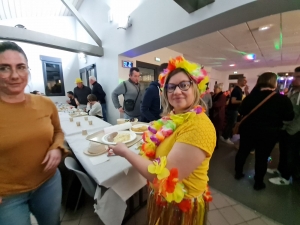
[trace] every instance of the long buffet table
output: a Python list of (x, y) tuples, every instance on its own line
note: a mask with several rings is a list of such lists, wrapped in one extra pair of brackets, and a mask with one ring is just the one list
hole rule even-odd
[[(89, 156), (83, 153), (89, 147), (89, 142), (86, 138), (86, 135), (82, 135), (82, 130), (87, 130), (88, 135), (102, 130), (112, 125), (96, 117), (88, 116), (88, 120), (93, 120), (93, 125), (89, 125), (82, 115), (82, 117), (75, 117), (73, 122), (69, 122), (69, 114), (64, 112), (59, 112), (61, 126), (65, 134), (65, 139), (80, 163), (90, 176), (95, 180), (98, 185), (95, 195), (95, 200), (97, 200), (97, 204), (95, 204), (95, 211), (100, 217), (104, 224), (111, 225), (119, 225), (122, 223), (127, 205), (126, 202), (130, 197), (141, 189), (146, 185), (146, 181), (131, 165), (128, 161), (121, 157), (117, 156), (107, 157), (106, 154), (98, 156)], [(137, 145), (135, 145), (130, 148), (133, 152), (138, 153)], [(77, 121), (81, 122), (81, 126), (76, 126)], [(102, 195), (104, 189), (107, 191)]]

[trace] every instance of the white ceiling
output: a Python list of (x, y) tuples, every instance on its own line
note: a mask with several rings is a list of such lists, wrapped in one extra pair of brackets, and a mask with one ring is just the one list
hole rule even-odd
[[(181, 53), (189, 60), (200, 63), (206, 66), (210, 66), (218, 70), (230, 70), (254, 68), (265, 67), (272, 67), (284, 65), (291, 65), (300, 64), (300, 10), (269, 16), (222, 30), (184, 42), (167, 47), (173, 50)], [(255, 54), (259, 62), (249, 61), (245, 59), (242, 52)], [(258, 28), (269, 24), (273, 24), (272, 28), (259, 32)], [(229, 67), (230, 64), (236, 64), (236, 67)]]
[[(68, 9), (64, 5), (60, 0), (0, 0), (0, 20), (4, 20), (11, 19), (26, 17), (51, 16), (70, 16), (72, 15)], [(69, 0), (78, 10), (84, 0)]]

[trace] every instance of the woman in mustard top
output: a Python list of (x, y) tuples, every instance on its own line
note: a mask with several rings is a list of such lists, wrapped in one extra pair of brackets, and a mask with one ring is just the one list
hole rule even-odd
[(144, 142), (140, 148), (140, 156), (129, 150), (125, 145), (120, 143), (115, 146), (110, 146), (110, 151), (127, 159), (150, 183), (147, 219), (148, 225), (201, 225), (206, 224), (207, 202), (211, 200), (207, 189), (209, 162), (214, 150), (216, 142), (216, 136), (214, 127), (199, 104), (200, 100), (200, 91), (205, 91), (207, 80), (206, 72), (197, 64), (191, 64), (182, 57), (178, 57), (169, 61), (168, 69), (165, 73), (160, 75), (160, 81), (164, 88), (163, 92), (164, 102), (164, 117), (157, 121), (151, 123), (148, 131), (143, 134), (143, 138)]
[(28, 60), (25, 53), (18, 45), (13, 42), (2, 42), (0, 45), (0, 119), (1, 117), (0, 129), (0, 225), (30, 225), (30, 212), (35, 216), (39, 225), (60, 225), (60, 213), (62, 193), (61, 180), (60, 172), (57, 167), (61, 160), (62, 156), (68, 154), (63, 145), (64, 139), (64, 135), (61, 128), (57, 110), (53, 102), (49, 99), (39, 95), (25, 94), (24, 90), (27, 85), (29, 76)]

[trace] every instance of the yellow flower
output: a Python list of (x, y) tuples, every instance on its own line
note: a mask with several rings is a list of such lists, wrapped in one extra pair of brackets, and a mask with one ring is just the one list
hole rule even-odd
[(183, 185), (181, 183), (177, 183), (175, 189), (173, 193), (167, 193), (166, 197), (164, 198), (169, 202), (175, 201), (176, 203), (180, 203), (184, 197), (184, 192)]
[(157, 174), (157, 178), (160, 180), (161, 180), (169, 176), (170, 174), (169, 170), (166, 168), (167, 160), (165, 156), (153, 161), (153, 164), (149, 165), (148, 168), (148, 172), (152, 174)]

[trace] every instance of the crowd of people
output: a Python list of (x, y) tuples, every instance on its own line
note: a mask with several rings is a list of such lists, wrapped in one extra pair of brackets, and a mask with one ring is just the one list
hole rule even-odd
[[(267, 72), (260, 75), (256, 85), (250, 93), (248, 91), (247, 80), (243, 76), (239, 79), (237, 85), (233, 88), (231, 92), (222, 92), (222, 84), (216, 84), (213, 96), (213, 104), (210, 110), (210, 117), (215, 127), (217, 135), (217, 143), (216, 148), (218, 148), (219, 139), (228, 144), (233, 145), (232, 138), (235, 125), (240, 121), (239, 128), (240, 142), (235, 161), (235, 177), (238, 181), (244, 177), (243, 171), (243, 167), (249, 154), (255, 152), (255, 178), (254, 190), (260, 190), (265, 188), (264, 177), (266, 172), (278, 174), (278, 177), (268, 179), (270, 182), (277, 185), (287, 185), (291, 183), (291, 178), (296, 179), (300, 179), (299, 154), (299, 147), (300, 123), (300, 67), (295, 69), (292, 84), (288, 91), (283, 95), (277, 91), (277, 83), (278, 77), (275, 73)], [(279, 143), (280, 155), (280, 160), (278, 169), (268, 169), (268, 160), (272, 151), (277, 143)]]

